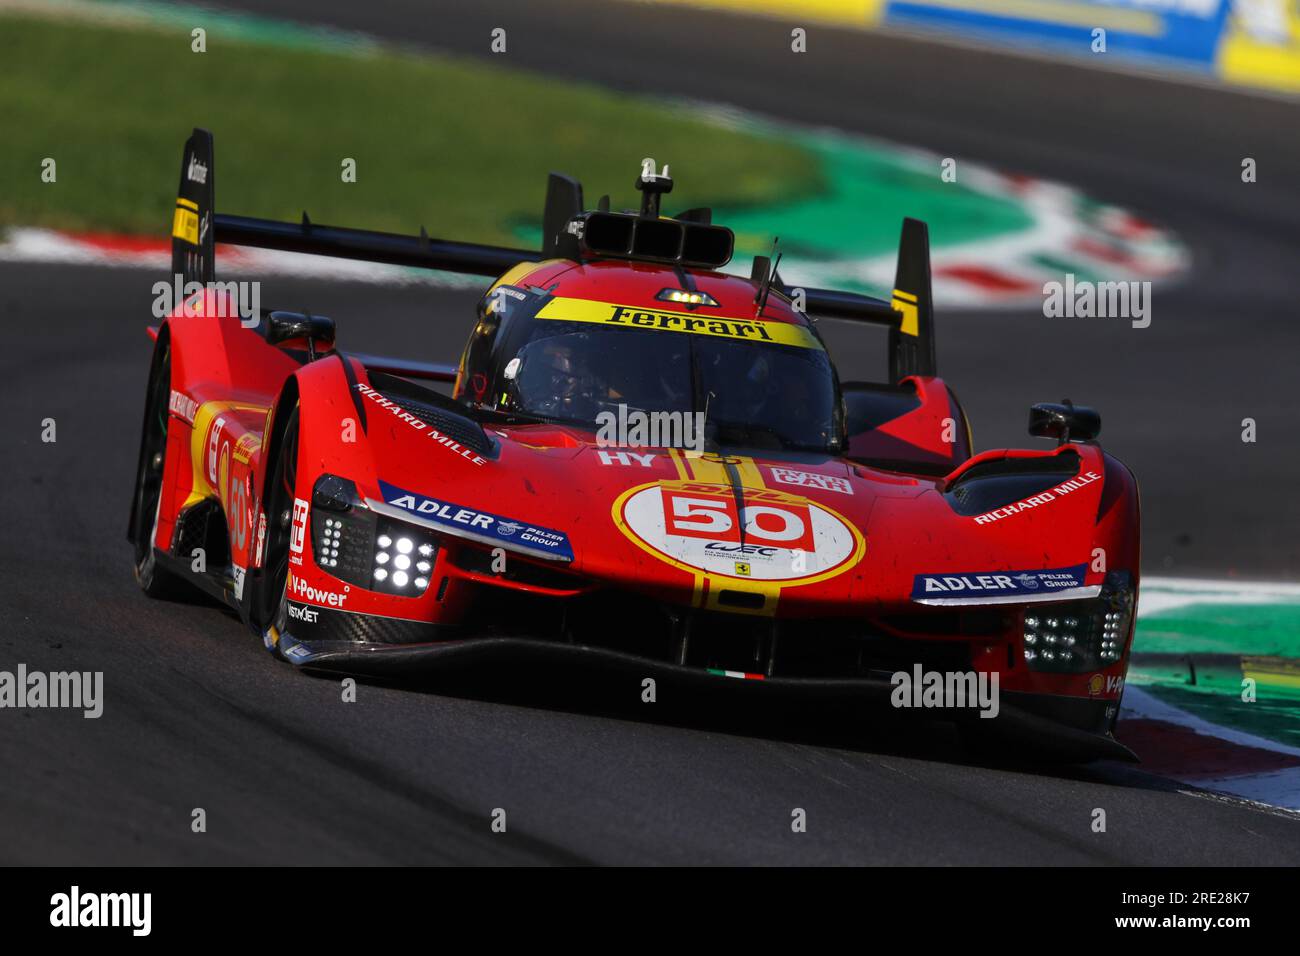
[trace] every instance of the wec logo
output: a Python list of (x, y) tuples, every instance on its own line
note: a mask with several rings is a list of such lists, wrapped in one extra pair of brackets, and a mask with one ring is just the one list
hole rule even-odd
[(747, 556), (756, 556), (768, 558), (776, 557), (779, 549), (772, 547), (762, 547), (746, 544), (730, 544), (718, 542), (711, 542), (704, 547), (708, 551), (715, 551), (730, 554), (739, 554)]

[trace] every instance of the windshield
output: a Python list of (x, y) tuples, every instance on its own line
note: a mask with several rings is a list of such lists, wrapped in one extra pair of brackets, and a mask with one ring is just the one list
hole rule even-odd
[(552, 420), (594, 427), (600, 412), (618, 413), (619, 407), (646, 412), (705, 412), (705, 439), (712, 444), (765, 449), (835, 451), (837, 438), (835, 377), (827, 354), (810, 334), (805, 345), (787, 345), (698, 334), (601, 327), (585, 322), (548, 320), (533, 322), (529, 338), (503, 368), (510, 410)]

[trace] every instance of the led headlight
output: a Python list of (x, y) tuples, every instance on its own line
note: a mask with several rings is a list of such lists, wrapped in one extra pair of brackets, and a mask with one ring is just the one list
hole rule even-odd
[(317, 566), (344, 581), (376, 591), (413, 597), (421, 594), (428, 588), (438, 548), (437, 540), (432, 533), (418, 527), (375, 515), (359, 497), (354, 482), (327, 473), (319, 478), (313, 489), (312, 526), (313, 552)]
[(1111, 572), (1107, 577), (1100, 596), (1095, 599), (1034, 606), (1024, 615), (1023, 654), (1031, 670), (1067, 673), (1080, 673), (1102, 669), (1120, 660), (1132, 618), (1134, 599), (1131, 575), (1127, 572)]
[[(1108, 601), (1103, 616), (1103, 626), (1100, 645), (1100, 656), (1104, 667), (1121, 659), (1134, 612), (1135, 595), (1131, 582), (1131, 576), (1126, 572), (1116, 572), (1108, 576), (1101, 600)], [(1116, 579), (1115, 584), (1111, 586), (1112, 578)]]
[(410, 597), (419, 596), (427, 590), (438, 549), (436, 540), (432, 534), (421, 528), (387, 519), (381, 519), (375, 545), (370, 581), (366, 586), (374, 590)]
[(325, 473), (313, 485), (311, 520), (311, 531), (314, 557), (317, 566), (342, 580), (355, 584), (364, 584), (368, 582), (372, 544), (376, 519), (359, 495), (353, 481)]

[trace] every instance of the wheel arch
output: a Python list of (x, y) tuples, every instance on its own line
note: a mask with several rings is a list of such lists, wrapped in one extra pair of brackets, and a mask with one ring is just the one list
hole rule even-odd
[(276, 489), (271, 486), (284, 450), (286, 436), (293, 412), (300, 404), (300, 386), (296, 374), (288, 376), (270, 412), (265, 435), (264, 452), (259, 462), (259, 489), (260, 509), (264, 515), (267, 527), (265, 541), (258, 544), (259, 550), (256, 566), (248, 568), (240, 614), (249, 626), (261, 636), (268, 615), (266, 590), (272, 543), (276, 536), (276, 524), (280, 520), (276, 503)]
[[(126, 538), (134, 545), (138, 545), (137, 527), (139, 502), (133, 490), (139, 486), (146, 466), (147, 443), (146, 436), (149, 424), (150, 400), (154, 393), (164, 356), (168, 356), (171, 348), (171, 336), (168, 324), (163, 323), (154, 342), (146, 388), (145, 402), (141, 415), (140, 439), (137, 460), (136, 480), (133, 489), (132, 501)], [(170, 392), (170, 362), (168, 388)]]

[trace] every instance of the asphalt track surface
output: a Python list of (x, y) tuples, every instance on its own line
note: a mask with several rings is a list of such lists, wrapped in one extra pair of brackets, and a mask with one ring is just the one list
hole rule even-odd
[[(3, 265), (0, 274), (6, 345), (0, 358), (9, 493), (0, 553), (5, 605), (0, 667), (105, 672), (105, 716), (95, 721), (67, 711), (0, 711), (0, 862), (111, 863), (996, 863), (1271, 864), (1300, 862), (1300, 821), (1182, 788), (1125, 765), (1072, 768), (993, 764), (969, 758), (942, 727), (897, 732), (870, 715), (773, 708), (730, 691), (725, 704), (666, 696), (643, 705), (632, 687), (585, 675), (490, 673), (397, 687), (362, 684), (357, 703), (341, 704), (338, 682), (307, 677), (273, 662), (233, 617), (211, 604), (150, 602), (133, 585), (125, 529), (149, 350), (145, 334), (153, 277), (134, 270)], [(940, 316), (941, 365), (973, 413), (979, 447), (1019, 442), (1027, 403), (1066, 395), (1101, 406), (1109, 444), (1144, 481), (1149, 568), (1295, 576), (1297, 445), (1291, 364), (1296, 353), (1297, 155), (1283, 152), (1296, 113), (1276, 103), (876, 37), (813, 32), (813, 54), (797, 62), (761, 50), (787, 50), (785, 26), (673, 11), (560, 3), (546, 16), (482, 5), (446, 17), (374, 1), (355, 11), (276, 1), (257, 10), (319, 19), (438, 46), (475, 48), (492, 25), (510, 24), (513, 62), (645, 91), (694, 95), (863, 131), (1078, 184), (1175, 227), (1193, 246), (1198, 268), (1186, 284), (1157, 300), (1154, 324), (1145, 332), (1006, 314)], [(454, 359), (468, 324), (472, 294), (282, 280), (265, 284), (264, 302), (334, 314), (344, 347)], [(830, 331), (843, 373), (878, 360), (852, 329)], [(1236, 186), (1241, 154), (1260, 160), (1261, 183)], [(1241, 447), (1240, 419), (1249, 413), (1260, 422), (1260, 443)], [(494, 835), (488, 824), (495, 807), (507, 811), (508, 832)], [(40, 442), (40, 422), (56, 418), (58, 442)], [(807, 833), (791, 833), (792, 809), (807, 810)], [(191, 810), (206, 810), (207, 833), (191, 833)], [(1107, 833), (1089, 829), (1096, 807), (1107, 810)]]

